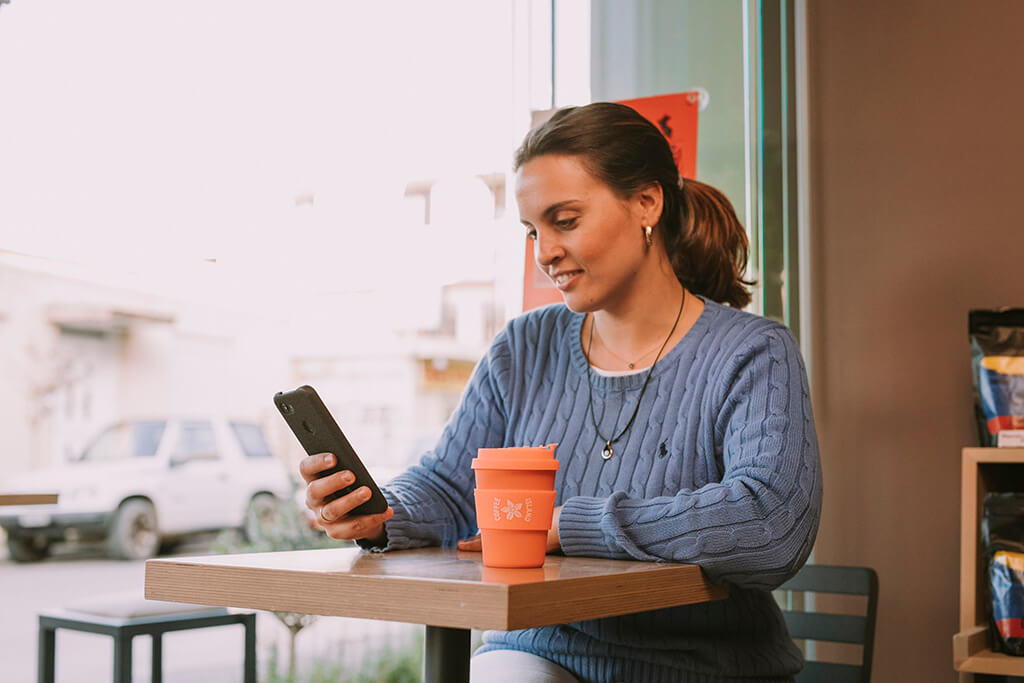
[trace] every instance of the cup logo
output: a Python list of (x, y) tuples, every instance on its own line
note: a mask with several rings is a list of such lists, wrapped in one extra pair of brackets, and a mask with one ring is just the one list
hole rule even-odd
[[(493, 517), (495, 521), (500, 521), (502, 517), (509, 521), (519, 518), (523, 518), (527, 522), (532, 521), (534, 507), (532, 497), (528, 497), (522, 502), (515, 502), (510, 499), (506, 499), (503, 505), (501, 497), (494, 497), (492, 504)], [(524, 513), (524, 505), (525, 507), (525, 516)]]
[(515, 503), (509, 499), (505, 506), (501, 508), (501, 512), (505, 513), (508, 520), (512, 520), (518, 517), (522, 517), (522, 513), (521, 510), (524, 504), (520, 503)]

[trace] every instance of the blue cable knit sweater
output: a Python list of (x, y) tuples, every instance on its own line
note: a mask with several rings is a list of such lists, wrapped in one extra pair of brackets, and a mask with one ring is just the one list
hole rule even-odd
[[(558, 530), (564, 554), (698, 564), (713, 582), (729, 584), (730, 597), (726, 600), (535, 629), (485, 633), (483, 650), (524, 649), (559, 663), (583, 681), (708, 682), (790, 680), (803, 664), (769, 591), (795, 573), (811, 551), (818, 525), (822, 492), (818, 452), (804, 366), (792, 333), (778, 323), (705, 300), (705, 310), (683, 339), (657, 362), (635, 421), (606, 462), (599, 456), (604, 441), (595, 433), (588, 396), (588, 363), (579, 343), (583, 316), (557, 304), (512, 319), (478, 365), (436, 448), (383, 489), (396, 514), (386, 525), (387, 550), (432, 545), (450, 545), (477, 532), (473, 499), (474, 477), (470, 464), (478, 448), (558, 443), (557, 505), (563, 505)], [(647, 371), (630, 376), (593, 376), (593, 409), (604, 436), (622, 431), (635, 407)]]

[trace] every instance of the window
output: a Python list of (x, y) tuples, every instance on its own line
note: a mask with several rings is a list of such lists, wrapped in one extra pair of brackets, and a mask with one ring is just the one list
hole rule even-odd
[(84, 452), (81, 459), (85, 461), (96, 461), (115, 460), (140, 457), (144, 458), (153, 457), (156, 453), (166, 425), (164, 421), (148, 421), (142, 422), (118, 424), (104, 431)]
[(271, 457), (272, 454), (268, 445), (259, 426), (254, 424), (231, 422), (230, 426), (239, 443), (242, 450), (246, 457)]
[[(808, 286), (806, 226), (800, 227), (804, 200), (797, 187), (806, 172), (797, 145), (799, 75), (797, 71), (797, 21), (803, 17), (796, 0), (658, 0), (647, 2), (618, 2), (614, 0), (593, 0), (592, 79), (595, 99), (614, 100), (701, 89), (709, 95), (700, 112), (696, 177), (724, 191), (747, 230), (750, 244), (749, 276), (757, 281), (750, 310), (784, 322), (803, 343), (808, 303), (800, 297)], [(805, 359), (810, 348), (804, 343)]]
[[(20, 64), (18, 69), (0, 69), (4, 122), (0, 131), (0, 278), (19, 294), (18, 314), (7, 317), (5, 346), (26, 351), (0, 357), (0, 377), (26, 369), (31, 378), (19, 397), (40, 420), (0, 419), (0, 430), (25, 447), (23, 461), (0, 465), (0, 475), (65, 459), (61, 442), (84, 443), (105, 426), (144, 405), (149, 415), (214, 414), (221, 410), (262, 428), (266, 440), (244, 437), (247, 452), (298, 458), (295, 445), (277, 433), (268, 395), (293, 383), (292, 364), (311, 357), (346, 368), (354, 358), (387, 359), (390, 371), (410, 378), (397, 391), (388, 443), (368, 444), (387, 461), (401, 462), (423, 431), (438, 435), (444, 424), (409, 424), (416, 403), (415, 366), (423, 354), (443, 361), (481, 356), (494, 332), (521, 307), (522, 232), (510, 207), (512, 153), (530, 125), (530, 109), (550, 105), (552, 5), (549, 0), (364, 3), (317, 0), (286, 6), (230, 0), (194, 5), (59, 1), (59, 13), (48, 3), (15, 2), (0, 13), (0, 64)], [(89, 415), (68, 427), (64, 402), (45, 406), (46, 388), (58, 383), (48, 325), (94, 333), (104, 344), (94, 363), (103, 384), (89, 399)], [(485, 301), (456, 306), (456, 324), (441, 319), (446, 300), (463, 283), (487, 284)], [(556, 23), (585, 36), (587, 17), (572, 15)], [(564, 52), (585, 67), (586, 50), (574, 43)], [(561, 85), (571, 84), (566, 56), (557, 67)], [(348, 378), (338, 377), (334, 400), (345, 394)], [(559, 2), (562, 13), (586, 2)], [(329, 376), (308, 378), (328, 390)], [(81, 405), (77, 389), (66, 405)]]
[(212, 425), (206, 421), (182, 422), (174, 458), (179, 459), (202, 458), (214, 458), (219, 457), (215, 435)]

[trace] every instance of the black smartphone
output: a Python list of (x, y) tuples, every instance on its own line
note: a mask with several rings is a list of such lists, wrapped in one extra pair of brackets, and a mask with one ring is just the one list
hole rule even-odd
[(317, 393), (311, 386), (303, 385), (292, 391), (275, 393), (274, 403), (308, 455), (331, 453), (336, 456), (336, 465), (320, 473), (319, 478), (344, 470), (350, 470), (355, 476), (354, 483), (325, 497), (325, 501), (331, 501), (362, 486), (367, 486), (371, 492), (371, 498), (353, 509), (352, 514), (371, 514), (384, 512), (388, 508), (386, 500), (336, 422)]

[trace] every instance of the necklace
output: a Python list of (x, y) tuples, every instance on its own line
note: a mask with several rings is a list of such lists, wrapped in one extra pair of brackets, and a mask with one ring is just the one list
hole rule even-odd
[(642, 399), (654, 368), (668, 342), (672, 337), (680, 319), (685, 306), (686, 293), (684, 288), (681, 304), (675, 320), (669, 334), (662, 344), (654, 361), (648, 371), (640, 392), (636, 406), (631, 417), (620, 433), (609, 439), (600, 434), (592, 401), (592, 388), (590, 358), (594, 332), (595, 322), (592, 317), (586, 356), (588, 363), (588, 402), (595, 431), (600, 439), (606, 441), (601, 453), (602, 460), (609, 460), (613, 455), (613, 443), (619, 440), (628, 430), (638, 414)]
[[(631, 362), (615, 353), (604, 341), (600, 333), (597, 332), (598, 340), (608, 353), (618, 360), (626, 364), (629, 370), (633, 370), (639, 361), (648, 356), (657, 349), (660, 347), (654, 346)], [(596, 321), (592, 320), (592, 333), (596, 325)]]

